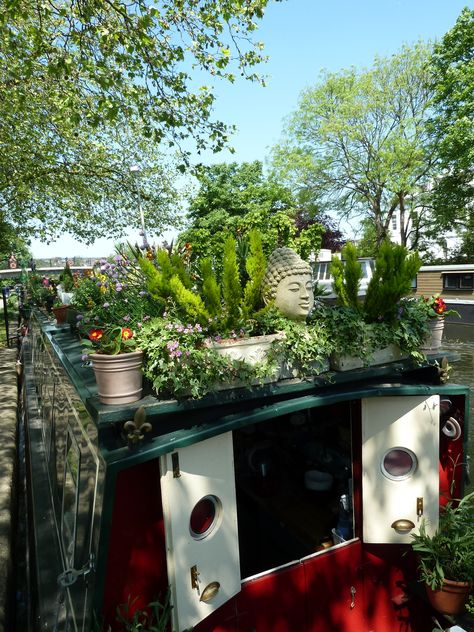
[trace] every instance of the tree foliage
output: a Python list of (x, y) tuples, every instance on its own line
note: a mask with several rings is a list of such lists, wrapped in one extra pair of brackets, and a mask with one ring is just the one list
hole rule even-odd
[(228, 131), (224, 124), (211, 118), (214, 96), (209, 80), (218, 77), (233, 81), (235, 72), (258, 80), (253, 68), (263, 60), (260, 43), (252, 41), (252, 34), (268, 0), (165, 0), (157, 5), (146, 0), (58, 0), (54, 2), (11, 0), (0, 5), (0, 219), (22, 228), (22, 232), (50, 240), (67, 231), (89, 243), (99, 235), (120, 236), (131, 226), (138, 226), (136, 185), (129, 172), (130, 164), (146, 165), (141, 175), (142, 201), (148, 229), (159, 232), (176, 217), (175, 192), (171, 189), (171, 173), (156, 148), (181, 147), (182, 170), (192, 149), (181, 146), (186, 138), (193, 138), (198, 151), (209, 145), (215, 151), (226, 144)]
[(435, 115), (431, 120), (433, 147), (439, 158), (443, 169), (443, 176), (437, 180), (434, 192), (435, 219), (444, 227), (467, 227), (472, 214), (474, 195), (474, 10), (465, 7), (453, 27), (435, 47), (431, 60)]
[(273, 150), (273, 165), (278, 176), (300, 194), (303, 199), (312, 201), (324, 212), (336, 212), (343, 217), (369, 218), (375, 226), (378, 246), (386, 236), (395, 211), (400, 212), (402, 229), (400, 236), (403, 245), (408, 241), (408, 216), (416, 209), (420, 212), (420, 194), (433, 174), (433, 159), (426, 151), (427, 132), (426, 123), (431, 96), (427, 66), (429, 48), (420, 43), (389, 58), (377, 58), (370, 70), (359, 71), (354, 68), (337, 73), (323, 73), (320, 83), (302, 92), (298, 108), (292, 115), (284, 131), (283, 142)]
[[(321, 216), (314, 206), (308, 205), (302, 208), (290, 190), (273, 179), (264, 176), (262, 162), (256, 161), (251, 163), (234, 163), (213, 165), (202, 169), (199, 178), (199, 189), (190, 202), (190, 227), (180, 234), (178, 242), (182, 245), (187, 242), (191, 244), (193, 257), (211, 256), (214, 262), (221, 261), (226, 235), (231, 234), (237, 238), (239, 260), (244, 262), (249, 245), (248, 236), (253, 229), (259, 230), (262, 236), (262, 247), (267, 256), (275, 247), (286, 246), (295, 248), (306, 260), (311, 251), (317, 251), (321, 246), (321, 237), (333, 229), (332, 225), (328, 230), (321, 223)], [(339, 240), (339, 235), (334, 231), (334, 238)]]

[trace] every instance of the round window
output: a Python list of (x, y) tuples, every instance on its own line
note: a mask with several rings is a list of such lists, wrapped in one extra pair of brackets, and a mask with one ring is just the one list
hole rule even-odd
[(221, 504), (218, 498), (212, 495), (208, 495), (200, 499), (195, 505), (191, 513), (189, 525), (191, 536), (196, 539), (203, 539), (215, 528), (220, 516), (221, 510)]
[(386, 452), (382, 460), (381, 468), (384, 475), (391, 480), (404, 480), (411, 476), (417, 466), (417, 459), (415, 454), (409, 449), (400, 447), (395, 447)]

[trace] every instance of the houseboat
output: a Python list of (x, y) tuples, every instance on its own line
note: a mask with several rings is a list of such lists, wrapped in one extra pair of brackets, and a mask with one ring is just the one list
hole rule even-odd
[(304, 381), (291, 379), (248, 389), (232, 389), (197, 400), (161, 401), (147, 393), (139, 402), (118, 406), (100, 404), (92, 369), (81, 361), (81, 345), (68, 326), (58, 326), (36, 311), (22, 345), (22, 414), (26, 432), (30, 532), (31, 594), (35, 596), (30, 629), (62, 631), (119, 630), (117, 608), (126, 603), (129, 611), (172, 598), (170, 631), (221, 632), (431, 632), (433, 613), (418, 582), (410, 535), (425, 519), (429, 529), (436, 529), (440, 502), (463, 493), (468, 429), (469, 392), (467, 386), (445, 383), (440, 354), (418, 365), (409, 359), (343, 372), (328, 372)]
[(461, 324), (474, 324), (474, 264), (452, 264), (450, 265), (438, 265), (422, 266), (417, 274), (415, 294), (420, 295), (429, 296), (435, 294), (442, 294), (445, 301), (451, 309), (455, 309), (460, 314), (460, 319), (451, 317), (451, 321)]

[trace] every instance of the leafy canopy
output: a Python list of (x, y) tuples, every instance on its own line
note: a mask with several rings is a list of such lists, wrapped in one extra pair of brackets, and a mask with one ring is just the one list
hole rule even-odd
[(211, 117), (214, 98), (212, 86), (206, 84), (211, 76), (233, 81), (235, 71), (252, 80), (259, 79), (253, 69), (263, 60), (260, 44), (251, 38), (268, 0), (164, 0), (155, 4), (146, 0), (59, 0), (55, 2), (11, 0), (0, 5), (0, 219), (22, 230), (24, 234), (52, 240), (65, 231), (89, 243), (99, 235), (121, 237), (130, 226), (138, 226), (136, 185), (128, 171), (131, 164), (147, 165), (141, 174), (142, 198), (147, 227), (159, 233), (176, 219), (176, 194), (171, 184), (173, 174), (162, 155), (172, 146), (181, 148), (180, 171), (184, 169), (192, 149), (183, 147), (184, 139), (193, 138), (198, 151), (209, 145), (215, 152), (227, 143), (228, 128)]
[(427, 133), (426, 124), (431, 96), (427, 63), (430, 48), (420, 43), (389, 58), (376, 58), (371, 69), (360, 71), (354, 68), (335, 73), (323, 73), (320, 82), (302, 93), (298, 108), (292, 115), (284, 131), (283, 141), (273, 150), (273, 164), (276, 174), (303, 198), (312, 201), (323, 212), (336, 212), (343, 217), (369, 218), (375, 226), (378, 246), (386, 236), (394, 213), (398, 210), (402, 217), (401, 243), (406, 244), (408, 239), (407, 218), (420, 204), (419, 193), (433, 175), (433, 160), (426, 150)]
[(434, 93), (434, 106), (435, 114), (431, 121), (432, 141), (443, 168), (443, 177), (438, 179), (434, 198), (435, 218), (445, 228), (456, 226), (467, 229), (472, 215), (472, 206), (474, 195), (474, 10), (465, 7), (453, 27), (435, 47), (431, 60), (432, 82)]
[(290, 190), (274, 179), (264, 176), (263, 165), (259, 160), (251, 163), (224, 163), (202, 168), (199, 177), (199, 189), (191, 199), (189, 212), (190, 226), (179, 235), (179, 245), (190, 244), (193, 258), (210, 257), (217, 266), (222, 259), (225, 241), (229, 233), (237, 238), (239, 261), (245, 261), (248, 247), (247, 237), (252, 229), (260, 230), (264, 252), (268, 256), (273, 249), (280, 246), (293, 247), (306, 260), (311, 252), (319, 250), (322, 236), (328, 232), (321, 223), (321, 217), (317, 210), (309, 206), (302, 208)]
[(164, 0), (156, 4), (145, 0), (59, 0), (55, 2), (31, 2), (27, 0), (11, 0), (2, 4), (0, 11), (0, 31), (2, 38), (3, 59), (14, 62), (8, 69), (10, 85), (15, 89), (23, 82), (35, 77), (38, 85), (43, 81), (50, 81), (55, 87), (58, 98), (56, 114), (65, 116), (75, 124), (85, 121), (93, 126), (119, 119), (121, 115), (143, 122), (145, 134), (156, 141), (168, 140), (178, 142), (191, 134), (201, 149), (209, 143), (213, 150), (221, 148), (226, 140), (226, 128), (222, 123), (210, 121), (214, 98), (212, 88), (193, 79), (203, 70), (215, 76), (234, 81), (233, 67), (250, 79), (258, 79), (252, 68), (262, 61), (261, 44), (252, 42), (251, 35), (256, 28), (256, 20), (262, 17), (267, 0)]

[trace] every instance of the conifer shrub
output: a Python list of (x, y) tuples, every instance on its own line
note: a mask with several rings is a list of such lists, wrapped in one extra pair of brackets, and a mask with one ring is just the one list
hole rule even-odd
[[(146, 280), (147, 289), (153, 299), (159, 302), (165, 310), (186, 323), (198, 323), (207, 328), (210, 332), (225, 336), (231, 332), (248, 328), (250, 322), (266, 309), (263, 305), (261, 294), (261, 282), (266, 269), (266, 260), (263, 252), (261, 235), (256, 229), (249, 233), (247, 255), (243, 271), (237, 253), (238, 244), (234, 237), (229, 236), (224, 245), (222, 265), (214, 266), (209, 257), (197, 262), (196, 274), (192, 275), (186, 268), (181, 257), (171, 254), (165, 249), (157, 250), (155, 264), (148, 257), (141, 255), (137, 257), (140, 268)], [(216, 268), (223, 270), (219, 279), (216, 273)]]
[(413, 281), (421, 265), (421, 261), (417, 252), (409, 253), (405, 247), (384, 240), (379, 250), (376, 259), (374, 272), (368, 286), (364, 302), (364, 312), (367, 322), (374, 322), (382, 320), (390, 322), (396, 318), (398, 310), (398, 304), (401, 298), (410, 294)]
[(337, 257), (332, 257), (331, 268), (331, 273), (333, 277), (333, 288), (337, 298), (337, 303), (342, 307), (350, 307), (359, 312), (360, 304), (358, 296), (359, 292), (360, 282), (362, 278), (362, 268), (357, 259), (358, 254), (356, 248), (352, 243), (348, 242), (342, 251), (342, 260)]
[(408, 252), (406, 248), (386, 240), (381, 245), (375, 261), (375, 268), (364, 298), (359, 297), (362, 268), (358, 260), (358, 253), (355, 245), (348, 243), (342, 251), (342, 260), (333, 256), (331, 264), (331, 273), (333, 277), (333, 288), (337, 298), (337, 304), (342, 307), (352, 309), (361, 314), (367, 323), (392, 321), (397, 317), (400, 299), (410, 294), (412, 283), (422, 263), (417, 252)]

